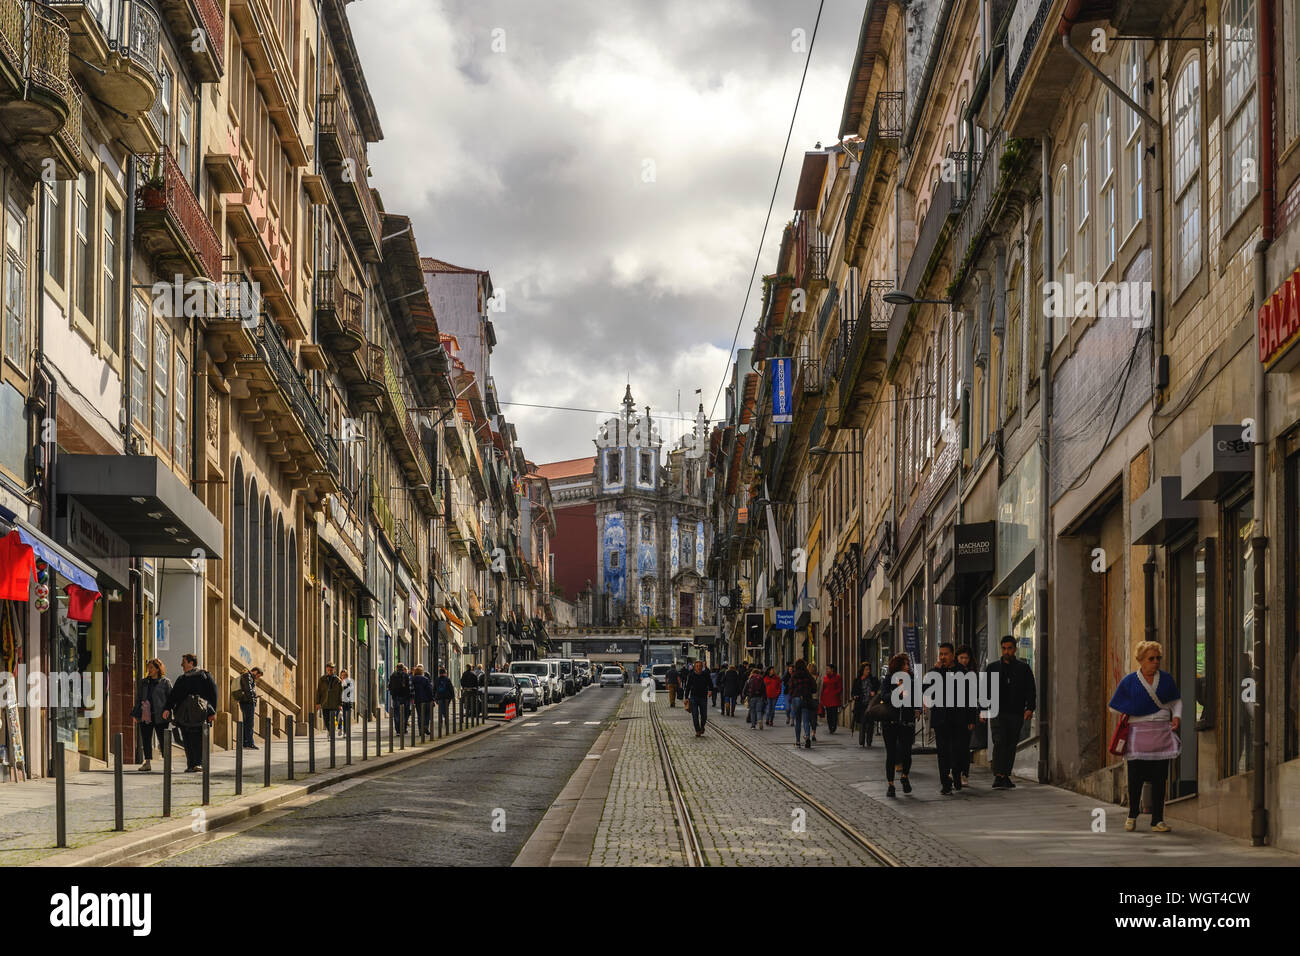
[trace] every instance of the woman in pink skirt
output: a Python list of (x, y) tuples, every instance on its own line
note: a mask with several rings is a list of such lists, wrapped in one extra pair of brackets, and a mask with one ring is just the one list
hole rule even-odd
[(1169, 765), (1168, 761), (1180, 754), (1179, 730), (1182, 708), (1179, 691), (1170, 673), (1160, 669), (1163, 653), (1161, 643), (1145, 640), (1137, 646), (1136, 657), (1140, 668), (1121, 680), (1109, 704), (1109, 710), (1128, 717), (1127, 740), (1124, 749), (1128, 781), (1129, 811), (1125, 826), (1126, 831), (1135, 831), (1140, 809), (1143, 783), (1150, 783), (1152, 830), (1163, 834), (1172, 829), (1162, 820)]

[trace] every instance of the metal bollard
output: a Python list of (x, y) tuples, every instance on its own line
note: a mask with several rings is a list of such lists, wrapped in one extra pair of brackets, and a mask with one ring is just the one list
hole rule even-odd
[(287, 779), (291, 781), (295, 779), (295, 770), (294, 747), (295, 729), (292, 715), (286, 715), (287, 739)]
[(368, 760), (368, 712), (362, 712), (362, 738), (361, 757), (362, 761)]
[[(403, 722), (399, 729), (398, 738), (400, 746), (399, 749), (404, 750), (406, 746), (405, 733), (405, 723)], [(399, 715), (405, 711), (399, 704), (397, 711)], [(409, 708), (404, 709), (409, 710)]]
[(437, 709), (437, 718), (438, 722), (437, 731), (437, 739), (441, 739), (443, 735), (443, 710), (440, 702), (435, 702), (435, 706)]
[(210, 725), (206, 720), (201, 728), (202, 738), (202, 795), (201, 804), (205, 806), (210, 803)]
[(390, 755), (393, 751), (394, 745), (393, 733), (394, 735), (393, 718), (391, 712), (389, 715), (388, 728), (389, 750)]
[(329, 721), (329, 765), (330, 769), (335, 769), (336, 765), (336, 739), (337, 735), (334, 721), (332, 716)]
[(244, 750), (243, 737), (243, 721), (235, 721), (236, 742), (235, 757), (235, 773), (234, 792), (236, 796), (242, 795), (243, 754)]
[(344, 711), (343, 718), (345, 741), (345, 765), (351, 766), (352, 762), (352, 745), (351, 736), (350, 709)]
[(263, 752), (264, 756), (263, 760), (264, 768), (264, 787), (271, 787), (271, 771), (272, 759), (271, 755), (272, 745), (271, 720), (270, 715), (263, 716), (263, 733), (264, 739)]
[(424, 702), (421, 706), (420, 741), (422, 744), (426, 742), (427, 736), (427, 730), (429, 722), (430, 710), (430, 702)]
[(162, 745), (162, 752), (164, 768), (163, 803), (162, 815), (165, 819), (171, 817), (172, 773), (172, 756), (173, 740), (170, 727), (166, 728), (164, 743)]
[(309, 752), (308, 767), (309, 773), (315, 774), (315, 745), (314, 738), (316, 719), (315, 710), (309, 715), (308, 724)]
[(114, 818), (115, 822), (114, 831), (124, 831), (123, 761), (123, 737), (122, 733), (115, 733), (113, 739), (114, 773), (114, 799), (115, 809)]
[(56, 742), (54, 750), (56, 794), (56, 847), (63, 848), (67, 846), (66, 835), (66, 773), (64, 763), (64, 756), (65, 744), (61, 742)]

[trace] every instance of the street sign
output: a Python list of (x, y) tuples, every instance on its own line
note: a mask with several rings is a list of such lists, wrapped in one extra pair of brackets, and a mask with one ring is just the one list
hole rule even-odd
[(795, 626), (796, 615), (794, 610), (777, 610), (775, 613), (775, 625), (778, 629), (789, 630), (793, 630)]

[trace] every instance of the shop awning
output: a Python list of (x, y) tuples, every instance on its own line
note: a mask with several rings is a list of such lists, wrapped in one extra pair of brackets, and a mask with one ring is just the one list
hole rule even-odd
[(448, 607), (444, 606), (441, 610), (445, 616), (447, 621), (463, 631), (465, 627), (464, 621), (460, 618)]
[(1253, 471), (1253, 445), (1242, 438), (1242, 426), (1237, 424), (1211, 426), (1183, 454), (1180, 461), (1180, 473), (1183, 499), (1211, 500), (1218, 498), (1222, 493)]
[(693, 644), (700, 646), (711, 646), (717, 643), (718, 637), (716, 627), (696, 627), (693, 633)]
[(1200, 509), (1196, 501), (1183, 501), (1180, 476), (1166, 476), (1158, 479), (1132, 506), (1132, 545), (1163, 545), (1176, 531), (1197, 518)]
[(223, 536), (220, 522), (185, 485), (156, 456), (64, 454), (59, 457), (57, 493), (74, 497), (101, 522), (124, 540), (133, 556), (193, 558), (198, 551), (208, 558), (223, 558)]
[(32, 548), (36, 558), (44, 561), (70, 582), (88, 590), (95, 591), (99, 590), (94, 569), (70, 553), (27, 522), (6, 509), (0, 507), (0, 516), (10, 522), (22, 541)]
[(945, 533), (935, 575), (935, 604), (950, 605), (964, 605), (974, 594), (979, 585), (990, 578), (995, 568), (996, 546), (996, 521), (951, 525)]

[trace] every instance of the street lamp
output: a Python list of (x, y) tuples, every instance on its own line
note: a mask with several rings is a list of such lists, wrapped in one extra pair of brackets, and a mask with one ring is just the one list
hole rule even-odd
[(899, 289), (893, 289), (883, 294), (882, 298), (887, 303), (899, 306), (910, 306), (916, 304), (937, 304), (952, 305), (952, 299), (918, 299), (912, 295)]

